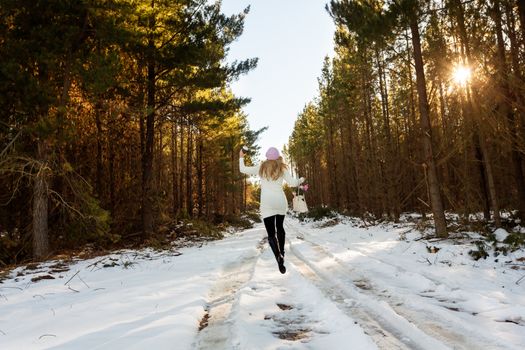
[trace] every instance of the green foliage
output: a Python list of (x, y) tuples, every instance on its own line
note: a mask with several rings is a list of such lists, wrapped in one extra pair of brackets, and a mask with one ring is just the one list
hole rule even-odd
[(469, 250), (468, 254), (476, 261), (480, 259), (486, 259), (489, 255), (490, 254), (486, 251), (491, 249), (490, 248), (490, 247), (485, 241), (481, 240), (477, 240), (473, 242), (476, 246), (478, 250)]
[[(206, 223), (217, 212), (223, 219), (244, 227), (252, 224), (247, 218), (229, 219), (226, 212), (239, 210), (241, 181), (235, 167), (237, 150), (244, 143), (257, 152), (256, 139), (266, 128), (252, 132), (241, 109), (250, 99), (234, 96), (229, 87), (230, 82), (257, 66), (257, 58), (251, 58), (227, 64), (225, 60), (229, 45), (241, 35), (249, 7), (238, 14), (228, 16), (222, 13), (220, 2), (211, 3), (205, 0), (146, 1), (88, 0), (72, 1), (16, 0), (0, 0), (0, 141), (1, 152), (17, 132), (21, 135), (11, 147), (9, 156), (18, 163), (16, 168), (0, 169), (0, 200), (13, 203), (0, 212), (0, 225), (7, 224), (9, 231), (24, 230), (20, 238), (2, 237), (8, 261), (14, 261), (16, 253), (22, 251), (29, 257), (31, 227), (18, 219), (31, 217), (31, 178), (34, 174), (34, 164), (47, 164), (49, 168), (49, 237), (52, 249), (76, 248), (88, 243), (103, 247), (125, 243), (123, 237), (136, 237), (141, 207), (140, 189), (151, 185), (155, 211), (155, 223), (160, 225), (181, 216), (190, 221), (195, 215), (203, 218), (188, 225), (196, 228), (197, 237), (221, 237), (217, 227)], [(182, 165), (189, 158), (188, 167), (179, 166), (177, 176), (191, 184), (182, 204), (173, 210), (173, 200), (164, 188), (171, 187), (171, 160), (166, 152), (151, 158), (152, 167), (167, 183), (143, 184), (145, 128), (153, 128), (153, 140), (170, 145), (165, 133), (173, 126), (177, 144), (173, 146)], [(155, 116), (152, 126), (145, 123), (145, 114)], [(15, 211), (17, 220), (6, 218), (10, 210)], [(40, 154), (37, 145), (46, 148)], [(5, 171), (11, 171), (4, 179)]]
[(219, 226), (221, 227), (230, 226), (237, 230), (243, 230), (251, 228), (253, 228), (253, 226), (252, 222), (248, 216), (249, 215), (234, 215), (227, 217), (225, 221)]
[(15, 232), (0, 232), (0, 267), (14, 263), (20, 262), (20, 261), (25, 259), (29, 255), (28, 253), (29, 247), (24, 240), (21, 240), (20, 233), (17, 229)]
[(508, 235), (502, 243), (494, 242), (494, 256), (498, 256), (500, 253), (505, 256), (510, 252), (514, 251), (523, 247), (525, 247), (525, 235), (520, 232), (513, 232)]
[(314, 221), (320, 221), (322, 220), (335, 218), (337, 216), (337, 212), (332, 208), (320, 206), (316, 206), (318, 207), (309, 208), (309, 211), (305, 213), (301, 213), (298, 215), (299, 219), (299, 220), (303, 221), (306, 219), (311, 219)]
[(262, 221), (262, 220), (259, 213), (255, 211), (249, 211), (244, 214), (250, 220), (257, 223), (261, 223)]
[(490, 252), (493, 251), (493, 256), (496, 257), (502, 254), (505, 256), (510, 252), (514, 251), (521, 248), (525, 246), (525, 239), (524, 235), (520, 232), (512, 232), (507, 236), (503, 242), (498, 242), (494, 234), (487, 235), (486, 239), (482, 240), (477, 240), (473, 242), (476, 246), (478, 250), (470, 250), (469, 253), (475, 260), (484, 259), (490, 256)]
[(183, 235), (189, 236), (193, 236), (192, 235), (203, 238), (218, 239), (222, 238), (222, 232), (218, 226), (204, 220), (196, 219), (192, 219), (185, 223), (187, 229)]
[(330, 14), (334, 19), (336, 23), (346, 26), (351, 31), (356, 32), (360, 39), (364, 41), (383, 41), (387, 36), (392, 35), (393, 29), (396, 23), (396, 17), (385, 10), (383, 1), (373, 0), (364, 0), (344, 1), (332, 0), (327, 7)]
[(61, 209), (60, 213), (62, 218), (61, 222), (54, 223), (56, 229), (61, 233), (55, 243), (55, 247), (69, 247), (81, 246), (87, 243), (92, 243), (102, 247), (107, 247), (120, 241), (121, 237), (119, 234), (111, 233), (110, 228), (111, 220), (109, 212), (100, 207), (100, 203), (90, 192), (91, 190), (89, 186), (82, 185), (78, 180), (73, 179), (69, 179), (71, 187), (76, 191), (75, 196), (71, 202), (65, 202), (65, 200), (57, 195), (52, 197)]
[(504, 239), (503, 243), (507, 244), (511, 250), (515, 250), (520, 248), (521, 247), (525, 246), (525, 236), (523, 233), (519, 232), (512, 232)]

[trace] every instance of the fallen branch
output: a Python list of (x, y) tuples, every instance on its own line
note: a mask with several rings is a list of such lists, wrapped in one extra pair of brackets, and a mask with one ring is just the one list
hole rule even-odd
[(99, 263), (109, 258), (107, 257), (103, 257), (105, 258), (100, 259), (93, 263), (85, 267), (88, 268), (92, 266), (94, 267)]
[(415, 241), (425, 240), (429, 240), (430, 242), (430, 239), (436, 238), (436, 236), (432, 235), (421, 235), (423, 236), (413, 239)]
[(90, 288), (88, 284), (79, 276), (78, 277), (86, 286), (86, 287)]
[(416, 198), (428, 208), (431, 208), (429, 204), (424, 201), (424, 200), (419, 197)]
[(66, 285), (78, 274), (80, 270), (79, 270), (65, 283), (63, 284)]
[(40, 336), (39, 339), (42, 339), (44, 337), (56, 337), (56, 335), (52, 334), (44, 334)]
[(418, 260), (418, 262), (426, 262), (430, 265), (432, 265), (432, 264), (428, 258), (422, 256), (420, 257), (425, 259), (421, 261)]
[(524, 275), (516, 281), (515, 284), (519, 285), (521, 281), (525, 278), (525, 275)]
[(404, 254), (407, 250), (411, 248), (413, 244), (413, 242), (411, 242), (406, 249), (405, 248), (401, 254)]
[(17, 289), (21, 291), (23, 291), (23, 289), (19, 287), (0, 287), (0, 289), (4, 288), (8, 289), (6, 288), (13, 289)]

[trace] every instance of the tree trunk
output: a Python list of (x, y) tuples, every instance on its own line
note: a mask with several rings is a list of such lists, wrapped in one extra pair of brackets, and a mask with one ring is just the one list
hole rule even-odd
[(48, 190), (49, 182), (48, 153), (48, 148), (45, 140), (39, 140), (37, 147), (37, 155), (39, 163), (39, 168), (34, 180), (33, 191), (32, 229), (33, 239), (33, 256), (37, 259), (45, 258), (49, 253), (48, 220)]
[[(473, 132), (472, 137), (479, 176), (480, 176), (483, 202), (483, 209), (485, 220), (490, 220), (490, 208), (492, 205), (495, 215), (499, 214), (499, 209), (495, 192), (489, 194), (491, 188), (490, 183), (493, 183), (492, 173), (490, 158), (487, 153), (489, 151), (480, 144), (480, 129), (483, 124), (482, 115), (481, 111), (474, 108), (480, 101), (479, 95), (476, 88), (472, 87), (473, 102), (467, 87), (466, 100), (468, 108), (466, 112), (466, 122), (472, 125)], [(463, 5), (460, 0), (454, 0), (454, 4), (456, 13), (456, 17), (461, 43), (461, 55), (464, 62), (469, 67), (472, 61), (469, 41), (465, 24), (465, 19)]]
[(164, 132), (163, 127), (164, 129), (164, 124), (160, 119), (157, 125), (158, 135), (158, 147), (156, 159), (157, 159), (155, 169), (156, 167), (156, 177), (157, 175), (156, 184), (156, 188), (158, 189), (162, 189), (163, 187), (163, 177), (164, 179), (163, 172), (163, 150), (164, 146), (163, 141), (164, 136), (163, 134)]
[(197, 156), (197, 185), (198, 207), (198, 216), (202, 218), (203, 212), (203, 208), (204, 204), (203, 199), (203, 185), (204, 187), (203, 178), (203, 159), (202, 161), (203, 153), (203, 148), (204, 148), (201, 134), (199, 132), (197, 136), (198, 137)]
[(189, 217), (193, 217), (193, 207), (192, 184), (192, 161), (193, 135), (191, 125), (188, 126), (187, 142), (186, 171), (186, 203), (187, 213)]
[(522, 44), (524, 47), (525, 50), (525, 0), (518, 0), (516, 1), (517, 3), (520, 21), (521, 30), (522, 40)]
[(184, 122), (186, 121), (180, 116), (180, 136), (179, 134), (180, 140), (179, 144), (180, 154), (180, 165), (178, 175), (178, 187), (179, 191), (177, 196), (178, 198), (178, 206), (179, 210), (183, 209), (185, 203), (184, 198), (184, 193), (183, 189), (184, 181), (184, 143), (185, 137), (184, 132), (185, 128)]
[(385, 160), (383, 173), (384, 173), (383, 182), (386, 188), (385, 191), (386, 195), (381, 196), (386, 199), (385, 206), (385, 214), (389, 215), (392, 219), (396, 219), (396, 208), (395, 210), (396, 203), (395, 194), (396, 190), (394, 182), (393, 161), (395, 159), (393, 149), (392, 139), (390, 127), (388, 92), (387, 82), (383, 66), (383, 57), (380, 56), (379, 49), (375, 47), (375, 52), (378, 69), (379, 82), (383, 122), (383, 129), (385, 141)]
[(520, 46), (518, 42), (518, 33), (516, 33), (516, 21), (512, 6), (508, 3), (505, 3), (507, 23), (507, 31), (510, 42), (510, 48), (513, 78), (510, 88), (515, 94), (516, 112), (517, 121), (520, 126), (518, 129), (520, 136), (518, 143), (519, 149), (525, 149), (525, 91), (523, 88), (525, 85), (523, 66), (520, 61)]
[(478, 172), (480, 175), (481, 185), (481, 189), (483, 201), (482, 207), (485, 220), (490, 220), (490, 209), (489, 188), (487, 181), (486, 170), (484, 164), (484, 160), (489, 158), (485, 154), (485, 150), (481, 148), (480, 142), (480, 138), (477, 130), (474, 130), (473, 137), (474, 147), (475, 153), (475, 157), (478, 168)]
[[(417, 141), (417, 136), (416, 105), (416, 100), (414, 90), (414, 84), (412, 70), (412, 56), (410, 42), (411, 40), (407, 30), (405, 30), (406, 50), (406, 60), (405, 60), (408, 72), (407, 79), (409, 83), (410, 99), (409, 98), (410, 108), (410, 112), (407, 124), (408, 124), (407, 131), (407, 138), (409, 142), (407, 142), (407, 157), (412, 160), (420, 154), (415, 154), (420, 147), (416, 147)], [(413, 171), (409, 171), (410, 175), (410, 183), (414, 186), (418, 183), (415, 168), (413, 166)], [(410, 196), (411, 206), (416, 208), (418, 205), (417, 195)]]
[(95, 121), (97, 132), (96, 140), (97, 145), (96, 166), (96, 182), (95, 180), (96, 188), (96, 192), (99, 198), (103, 198), (103, 190), (102, 186), (103, 172), (103, 151), (102, 142), (103, 134), (101, 118), (102, 108), (100, 101), (97, 97), (97, 101), (95, 105)]
[(432, 147), (432, 137), (430, 117), (430, 111), (428, 101), (423, 61), (421, 47), (420, 37), (417, 19), (417, 16), (413, 15), (410, 18), (410, 26), (412, 37), (412, 42), (416, 73), (416, 80), (418, 95), (420, 115), (422, 131), (423, 147), (425, 160), (424, 164), (427, 168), (428, 174), (429, 190), (436, 231), (436, 235), (440, 237), (446, 237), (448, 236), (444, 211), (440, 190), (440, 186)]
[(493, 210), (493, 214), (494, 222), (496, 227), (501, 227), (501, 220), (499, 202), (497, 199), (496, 184), (495, 186), (493, 171), (490, 160), (489, 156), (487, 143), (484, 135), (482, 131), (480, 138), (480, 146), (483, 151), (484, 160), (487, 165), (485, 168), (487, 179), (487, 185), (491, 200), (491, 205)]
[(108, 152), (109, 182), (110, 202), (110, 206), (111, 214), (114, 215), (116, 203), (115, 192), (116, 194), (115, 172), (114, 168), (115, 162), (115, 143), (113, 139), (111, 131), (110, 131), (114, 124), (113, 116), (110, 113), (110, 117), (111, 123), (108, 129), (108, 139), (109, 143), (108, 148), (109, 148)]
[(334, 151), (335, 151), (333, 124), (333, 120), (330, 114), (330, 110), (327, 117), (328, 121), (327, 129), (328, 137), (328, 148), (326, 153), (327, 155), (328, 165), (327, 163), (329, 177), (331, 180), (329, 181), (330, 189), (330, 197), (329, 206), (336, 208), (339, 206), (339, 201), (338, 190), (336, 180), (337, 182), (337, 168)]
[[(148, 39), (147, 66), (147, 109), (145, 131), (144, 148), (142, 158), (142, 222), (143, 234), (146, 236), (150, 235), (154, 230), (153, 199), (152, 176), (153, 178), (153, 160), (154, 138), (155, 116), (156, 83), (155, 60), (155, 45), (152, 33)], [(152, 32), (155, 25), (155, 18), (153, 14), (149, 20), (149, 28)], [(153, 0), (150, 7), (154, 8), (154, 2)]]
[(504, 98), (501, 102), (505, 116), (507, 120), (510, 133), (511, 143), (511, 154), (518, 196), (517, 200), (518, 204), (519, 216), (522, 221), (525, 221), (525, 179), (522, 166), (522, 156), (518, 148), (518, 141), (519, 137), (515, 115), (512, 107), (513, 95), (509, 87), (508, 81), (509, 73), (506, 61), (505, 46), (501, 22), (501, 12), (499, 0), (494, 0), (494, 21), (496, 28), (498, 64), (497, 68), (499, 79), (499, 84)]
[(180, 190), (178, 189), (177, 162), (177, 137), (175, 121), (172, 121), (171, 130), (171, 155), (172, 187), (172, 211), (174, 219), (178, 214), (178, 210), (179, 206), (178, 197)]

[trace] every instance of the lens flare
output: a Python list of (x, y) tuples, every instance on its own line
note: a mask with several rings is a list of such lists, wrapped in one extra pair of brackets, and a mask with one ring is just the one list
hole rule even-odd
[(456, 66), (453, 71), (452, 73), (452, 77), (456, 84), (463, 86), (467, 84), (471, 77), (471, 70), (469, 67), (465, 66)]

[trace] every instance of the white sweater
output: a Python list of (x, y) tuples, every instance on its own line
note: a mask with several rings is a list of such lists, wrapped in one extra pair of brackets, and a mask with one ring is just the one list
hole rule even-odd
[[(283, 175), (276, 180), (268, 180), (261, 177), (261, 188), (260, 211), (261, 216), (263, 219), (274, 215), (285, 215), (288, 207), (288, 203), (283, 190), (283, 180), (286, 181), (289, 186), (294, 187), (299, 186), (304, 180), (304, 178), (297, 179), (292, 176), (289, 171), (285, 171)], [(240, 157), (239, 161), (240, 171), (245, 174), (250, 175), (259, 175), (260, 164), (253, 166), (245, 166), (244, 162), (244, 158)]]

